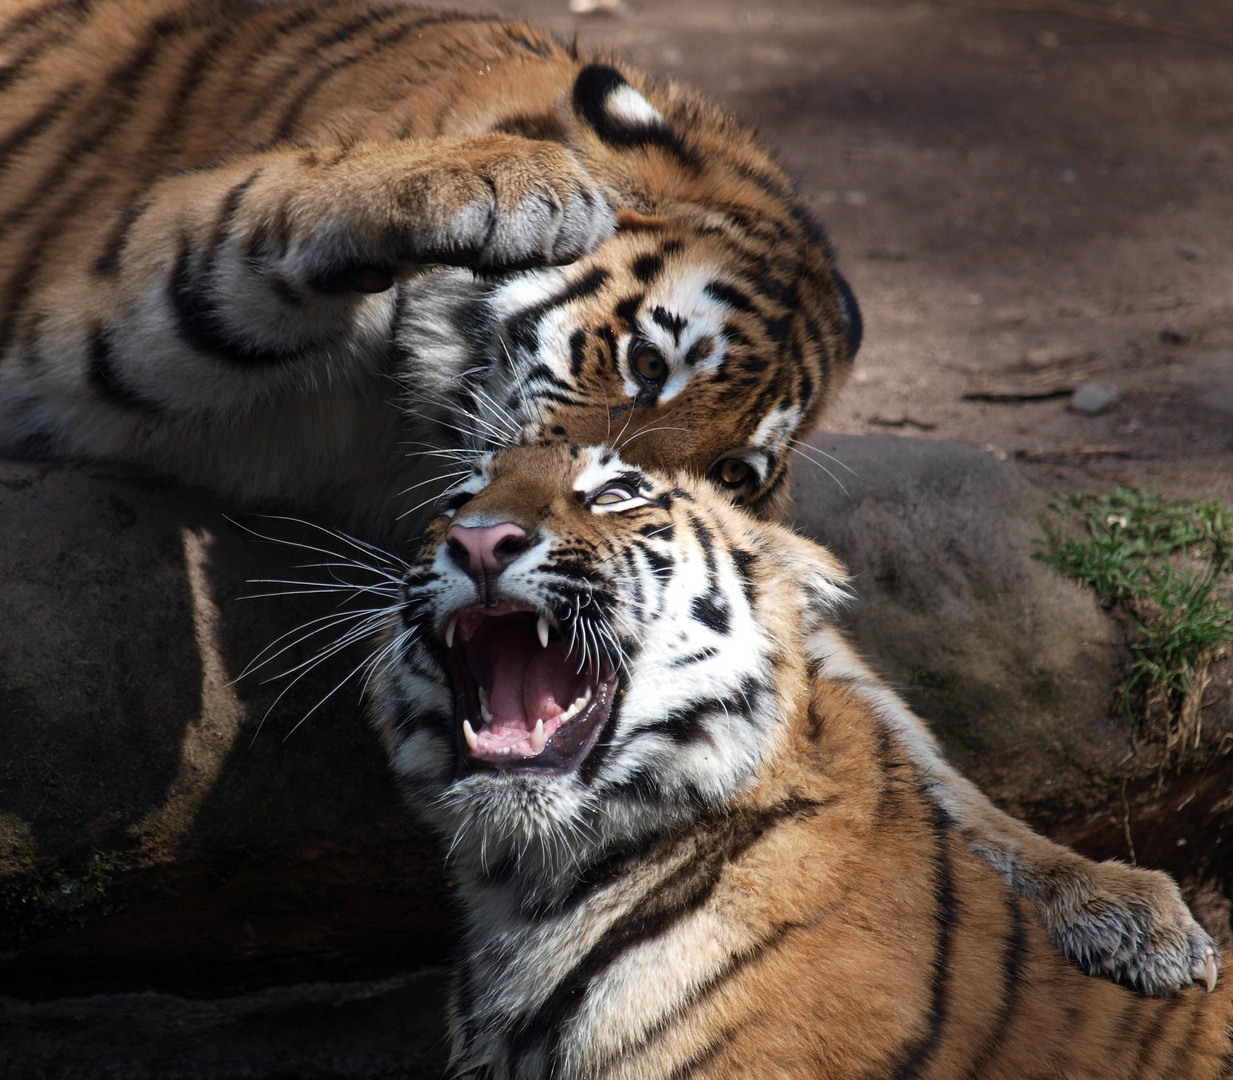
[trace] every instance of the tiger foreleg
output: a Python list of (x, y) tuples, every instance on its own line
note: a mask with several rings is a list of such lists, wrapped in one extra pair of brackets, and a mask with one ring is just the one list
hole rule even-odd
[[(9, 349), (44, 360), (33, 378), (23, 368), (0, 385), (0, 447), (13, 450), (25, 438), (42, 437), (51, 453), (128, 457), (162, 420), (185, 432), (196, 420), (242, 422), (320, 395), (322, 387), (351, 385), (380, 406), (392, 395), (383, 373), (396, 315), (395, 281), (436, 263), (498, 269), (573, 261), (612, 234), (615, 218), (604, 194), (590, 181), (570, 151), (558, 144), (502, 135), (280, 149), (240, 155), (207, 168), (177, 170), (134, 192), (102, 187), (87, 212), (76, 244), (94, 252), (81, 266), (27, 289), (30, 311), (3, 312)], [(78, 418), (43, 431), (33, 423), (42, 415)], [(347, 408), (343, 394), (334, 394), (331, 409)]]
[(1151, 995), (1163, 995), (1201, 981), (1211, 990), (1220, 968), (1220, 955), (1210, 935), (1194, 920), (1175, 883), (1165, 873), (1127, 866), (1117, 861), (1094, 862), (1044, 837), (1001, 810), (947, 762), (926, 724), (883, 684), (837, 631), (819, 631), (812, 648), (828, 676), (846, 681), (852, 690), (870, 701), (939, 804), (953, 820), (971, 848), (995, 868), (1011, 888), (1034, 903), (1038, 920), (1058, 949), (1088, 974), (1102, 975)]
[(1162, 872), (1129, 866), (1116, 860), (1096, 863), (1050, 841), (994, 807), (983, 794), (956, 773), (946, 783), (948, 808), (958, 819), (969, 846), (995, 868), (1011, 888), (1034, 903), (1038, 920), (1058, 948), (1088, 974), (1105, 976), (1150, 995), (1164, 995), (1196, 982), (1213, 989), (1220, 967), (1220, 956), (1212, 937), (1194, 920), (1174, 880)]

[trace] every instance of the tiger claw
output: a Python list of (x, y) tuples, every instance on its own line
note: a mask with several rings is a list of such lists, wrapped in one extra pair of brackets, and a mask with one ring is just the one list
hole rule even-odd
[(1196, 959), (1193, 966), (1192, 971), (1196, 983), (1204, 983), (1208, 993), (1214, 992), (1219, 972), (1219, 964), (1214, 949), (1208, 948), (1203, 963)]

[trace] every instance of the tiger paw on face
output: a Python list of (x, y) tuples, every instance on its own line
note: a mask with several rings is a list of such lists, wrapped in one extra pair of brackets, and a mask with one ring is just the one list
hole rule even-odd
[(607, 199), (569, 149), (553, 144), (496, 135), (469, 141), (453, 159), (438, 162), (397, 184), (394, 193), (399, 218), (390, 224), (396, 259), (507, 270), (534, 266), (568, 264), (594, 249), (615, 232), (615, 217)]

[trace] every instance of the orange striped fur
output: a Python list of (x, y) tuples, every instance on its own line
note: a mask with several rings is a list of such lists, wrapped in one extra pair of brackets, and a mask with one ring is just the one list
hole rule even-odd
[[(1158, 1000), (1082, 974), (1055, 951), (1032, 911), (968, 845), (878, 695), (835, 635), (833, 610), (846, 576), (827, 551), (776, 525), (757, 522), (687, 477), (650, 475), (597, 448), (529, 447), (504, 451), (461, 487), (408, 575), (379, 663), (374, 716), (413, 806), (448, 849), (465, 916), (452, 1013), (455, 1068), (477, 1077), (630, 1080), (918, 1078), (922, 1080), (1202, 1080), (1233, 1075), (1233, 994), (1192, 988)], [(609, 672), (616, 690), (607, 709), (591, 704), (535, 752), (498, 755), (488, 727), (532, 724), (501, 705), (512, 656), (531, 655), (528, 681), (553, 651), (603, 701)], [(486, 577), (487, 607), (477, 611), (475, 545), (500, 521), (506, 562)], [(553, 757), (553, 740), (573, 724), (600, 726), (593, 750)], [(531, 637), (537, 616), (553, 629), (542, 660)], [(489, 694), (495, 718), (476, 712), (472, 679)], [(464, 720), (480, 733), (475, 749), (458, 734)]]

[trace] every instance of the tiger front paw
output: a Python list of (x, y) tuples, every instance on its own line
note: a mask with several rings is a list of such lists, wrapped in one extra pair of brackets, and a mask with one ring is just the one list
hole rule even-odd
[(416, 262), (466, 266), (489, 269), (518, 269), (540, 265), (558, 265), (573, 262), (614, 234), (615, 217), (609, 203), (567, 149), (550, 143), (508, 140), (505, 145), (438, 163), (431, 171), (408, 179), (401, 187), (398, 200), (404, 215), (403, 238), (408, 248), (400, 254)]
[(1131, 867), (1112, 861), (1091, 866), (1091, 872), (1052, 883), (1055, 887), (1048, 899), (1038, 900), (1038, 910), (1057, 947), (1089, 974), (1103, 975), (1150, 996), (1163, 996), (1196, 983), (1213, 991), (1221, 965), (1220, 954), (1211, 936), (1195, 921), (1173, 880), (1163, 873)]

